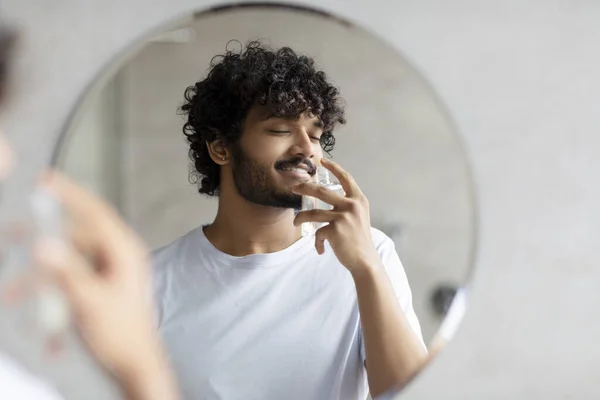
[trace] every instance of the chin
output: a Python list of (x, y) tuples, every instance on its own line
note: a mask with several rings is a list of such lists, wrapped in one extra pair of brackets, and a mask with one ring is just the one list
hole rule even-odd
[(300, 195), (295, 194), (290, 191), (288, 191), (285, 195), (279, 196), (279, 203), (284, 207), (282, 208), (287, 208), (296, 210), (300, 210), (302, 206), (302, 196)]

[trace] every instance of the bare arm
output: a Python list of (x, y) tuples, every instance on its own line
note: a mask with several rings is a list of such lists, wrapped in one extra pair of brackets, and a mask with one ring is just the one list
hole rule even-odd
[(179, 398), (177, 385), (168, 363), (165, 359), (160, 348), (156, 348), (146, 354), (148, 359), (144, 361), (140, 360), (132, 371), (117, 374), (117, 378), (122, 388), (125, 395), (128, 400), (178, 400)]
[(338, 259), (352, 274), (356, 287), (364, 339), (368, 377), (371, 394), (375, 397), (404, 384), (414, 375), (427, 359), (426, 349), (412, 329), (396, 298), (396, 294), (388, 278), (381, 258), (373, 242), (370, 223), (369, 203), (351, 175), (331, 160), (322, 159), (320, 163), (338, 178), (346, 195), (342, 196), (315, 184), (305, 183), (297, 186), (292, 190), (297, 194), (314, 196), (333, 206), (333, 210), (312, 210), (299, 212), (293, 222), (297, 225), (306, 222), (328, 222), (328, 225), (321, 228), (315, 233), (315, 246), (319, 254), (323, 254), (325, 250), (324, 241), (328, 241)]
[(394, 291), (381, 262), (372, 262), (370, 265), (354, 269), (353, 277), (356, 287), (365, 347), (369, 386), (372, 396), (378, 396), (396, 387), (401, 387), (418, 372), (427, 360), (427, 353), (421, 341), (414, 332), (399, 304)]
[(53, 172), (45, 176), (44, 184), (51, 188), (72, 217), (69, 232), (73, 246), (60, 245), (55, 241), (40, 241), (36, 254), (37, 261), (53, 278), (66, 295), (74, 314), (79, 332), (94, 355), (115, 378), (129, 400), (180, 400), (176, 381), (153, 323), (153, 312), (152, 303), (148, 297), (148, 288), (150, 277), (146, 250), (140, 238), (131, 230), (107, 204), (78, 186), (61, 174)]

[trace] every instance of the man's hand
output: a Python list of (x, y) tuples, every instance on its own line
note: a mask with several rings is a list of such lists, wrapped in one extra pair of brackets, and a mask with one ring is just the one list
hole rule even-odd
[(175, 383), (153, 324), (149, 269), (146, 249), (137, 235), (124, 224), (113, 209), (60, 174), (53, 172), (47, 174), (42, 181), (58, 198), (72, 218), (72, 223), (68, 233), (72, 246), (68, 247), (46, 242), (39, 243), (36, 253), (37, 262), (51, 277), (65, 293), (72, 309), (81, 335), (98, 360), (113, 373), (120, 382), (130, 398), (171, 400), (178, 397)]
[(316, 184), (310, 183), (303, 183), (293, 188), (293, 193), (315, 197), (333, 206), (333, 210), (313, 210), (299, 212), (294, 221), (295, 226), (307, 222), (325, 222), (330, 223), (316, 231), (315, 238), (315, 246), (319, 254), (323, 254), (325, 239), (329, 242), (339, 261), (352, 273), (361, 272), (361, 269), (380, 264), (380, 259), (372, 240), (370, 223), (369, 204), (367, 199), (358, 186), (353, 177), (336, 163), (330, 160), (322, 159), (322, 165), (334, 174), (341, 184), (346, 196), (341, 195)]
[[(372, 241), (368, 201), (352, 177), (338, 165), (328, 160), (323, 160), (322, 165), (328, 169), (337, 177), (347, 196), (343, 196), (315, 184), (303, 184), (293, 189), (296, 194), (313, 196), (333, 206), (333, 210), (315, 210), (300, 212), (294, 221), (296, 225), (306, 222), (329, 222), (327, 226), (320, 228), (316, 233), (316, 248), (320, 255), (324, 252), (324, 240), (328, 240), (339, 261), (351, 272), (355, 283), (365, 346), (368, 379), (371, 395), (375, 397), (406, 384), (424, 364), (427, 359), (427, 354), (420, 337), (416, 335), (398, 301), (379, 254)], [(399, 260), (397, 267), (402, 268)]]

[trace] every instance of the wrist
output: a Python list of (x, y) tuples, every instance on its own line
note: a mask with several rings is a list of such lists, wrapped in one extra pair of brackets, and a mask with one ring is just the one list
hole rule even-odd
[(362, 281), (371, 279), (378, 275), (380, 272), (384, 271), (384, 267), (378, 255), (377, 257), (373, 257), (357, 263), (349, 269), (356, 284)]
[(154, 378), (155, 376), (160, 375), (160, 371), (165, 363), (163, 357), (155, 350), (148, 350), (129, 358), (127, 363), (116, 368), (113, 373), (118, 381), (127, 386), (137, 386)]
[(176, 399), (176, 387), (175, 380), (168, 362), (159, 343), (146, 346), (143, 350), (138, 352), (135, 357), (131, 357), (129, 362), (113, 372), (116, 378), (127, 395), (127, 399), (144, 400), (164, 399), (169, 400)]

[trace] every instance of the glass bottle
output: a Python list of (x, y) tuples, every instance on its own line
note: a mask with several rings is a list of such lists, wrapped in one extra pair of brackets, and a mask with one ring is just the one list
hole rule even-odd
[[(322, 166), (318, 166), (315, 174), (310, 181), (338, 193), (342, 196), (346, 196), (341, 185), (335, 176), (328, 170)], [(301, 211), (305, 211), (317, 209), (324, 210), (329, 210), (333, 209), (333, 206), (315, 197), (314, 196), (302, 196), (302, 206)], [(314, 236), (317, 230), (329, 223), (326, 222), (306, 222), (302, 224), (302, 237), (309, 237)]]

